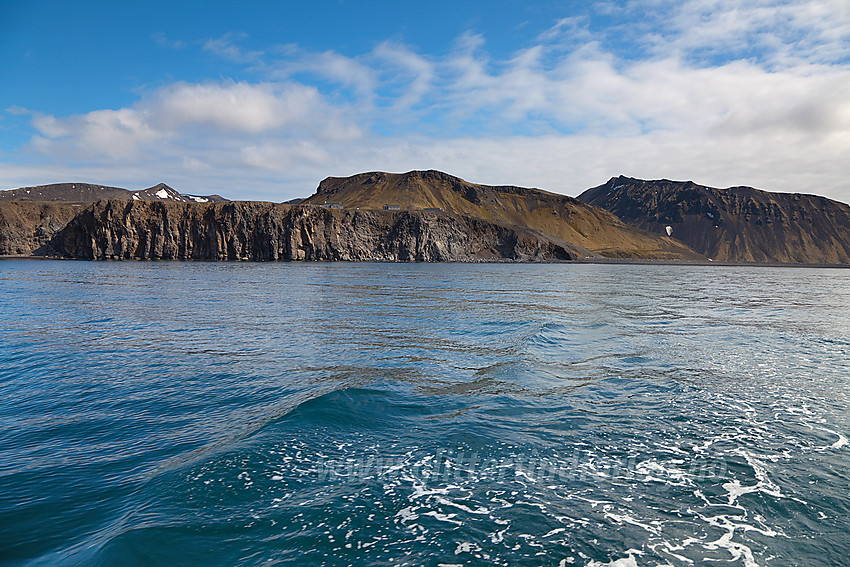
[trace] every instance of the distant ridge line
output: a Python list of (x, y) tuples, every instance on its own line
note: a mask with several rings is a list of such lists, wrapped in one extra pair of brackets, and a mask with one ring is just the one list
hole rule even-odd
[(148, 188), (135, 191), (106, 185), (75, 182), (66, 182), (45, 185), (25, 187), (0, 191), (0, 201), (28, 201), (89, 203), (108, 199), (176, 202), (220, 202), (228, 200), (218, 195), (199, 196), (193, 195), (184, 195), (162, 182)]

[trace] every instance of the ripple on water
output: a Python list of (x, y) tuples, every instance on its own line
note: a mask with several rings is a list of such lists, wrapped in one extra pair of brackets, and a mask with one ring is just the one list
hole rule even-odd
[(847, 358), (850, 282), (843, 272), (661, 266), (252, 265), (172, 263), (1, 263), (0, 380), (0, 546), (3, 563), (31, 565), (126, 564), (255, 565), (270, 563), (444, 565), (828, 565), (844, 561), (850, 529)]

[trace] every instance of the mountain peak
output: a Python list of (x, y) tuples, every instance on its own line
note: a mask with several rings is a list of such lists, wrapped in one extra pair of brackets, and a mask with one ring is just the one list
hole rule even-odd
[(163, 183), (160, 183), (152, 187), (143, 190), (132, 192), (132, 200), (152, 200), (165, 201), (186, 202), (189, 200), (171, 187)]
[(615, 214), (623, 221), (654, 233), (671, 235), (701, 254), (719, 261), (740, 262), (848, 264), (850, 257), (850, 206), (820, 196), (768, 192), (745, 186), (721, 189), (700, 185), (692, 181), (644, 180), (618, 177), (600, 186), (589, 189), (579, 196), (580, 201), (603, 208)]
[(144, 190), (147, 191), (156, 191), (160, 190), (175, 191), (173, 188), (166, 184), (162, 182), (159, 183)]
[(559, 239), (586, 250), (613, 257), (624, 256), (689, 259), (703, 258), (681, 244), (627, 227), (607, 211), (586, 205), (571, 197), (536, 189), (511, 186), (494, 186), (471, 183), (452, 175), (434, 170), (414, 170), (403, 173), (367, 172), (345, 178), (329, 177), (322, 181), (315, 194), (303, 201), (307, 205), (332, 205), (348, 209), (426, 211), (480, 219), (509, 226), (524, 226)]

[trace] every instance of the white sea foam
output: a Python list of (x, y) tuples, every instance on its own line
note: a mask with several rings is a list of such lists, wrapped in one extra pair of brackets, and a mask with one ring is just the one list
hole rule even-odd
[(481, 551), (481, 547), (475, 543), (469, 542), (459, 542), (454, 552), (455, 555), (459, 555), (462, 553), (472, 553)]
[(496, 544), (500, 543), (504, 541), (504, 535), (508, 530), (508, 528), (504, 528), (506, 529), (500, 530), (490, 534), (490, 539), (492, 543)]
[(706, 549), (711, 550), (721, 548), (726, 549), (731, 555), (733, 561), (738, 561), (743, 559), (745, 567), (758, 567), (751, 549), (747, 546), (737, 542), (731, 541), (735, 531), (735, 526), (730, 526), (728, 531), (715, 541), (702, 544)]
[(760, 492), (779, 498), (785, 498), (780, 489), (769, 477), (767, 471), (762, 463), (749, 452), (739, 448), (732, 452), (739, 454), (744, 457), (753, 470), (757, 480), (756, 484), (748, 486), (742, 485), (738, 479), (722, 484), (723, 488), (728, 491), (728, 505), (734, 506), (740, 496), (751, 493)]
[(414, 512), (414, 507), (409, 506), (404, 508), (397, 513), (395, 517), (400, 517), (401, 522), (409, 522), (418, 519), (419, 515)]
[(444, 522), (450, 523), (462, 526), (463, 522), (453, 519), (458, 515), (454, 513), (448, 514), (442, 514), (438, 512), (434, 511), (427, 511), (423, 515), (432, 517), (439, 521)]
[(833, 449), (839, 449), (847, 445), (848, 445), (848, 438), (840, 432), (833, 430), (825, 428), (820, 428), (825, 432), (835, 435), (838, 437), (837, 441), (828, 446)]
[(638, 563), (633, 554), (641, 554), (643, 553), (635, 550), (629, 550), (627, 557), (618, 559), (605, 563), (593, 560), (586, 564), (586, 567), (638, 567)]
[(457, 508), (471, 514), (480, 515), (485, 515), (490, 514), (490, 510), (482, 506), (475, 509), (473, 509), (465, 505), (458, 503), (446, 498), (439, 496), (435, 496), (435, 500), (439, 503)]
[(604, 515), (605, 517), (614, 521), (619, 524), (630, 524), (641, 528), (653, 534), (657, 534), (660, 532), (657, 528), (645, 523), (641, 522), (635, 518), (627, 514), (617, 514), (605, 511)]

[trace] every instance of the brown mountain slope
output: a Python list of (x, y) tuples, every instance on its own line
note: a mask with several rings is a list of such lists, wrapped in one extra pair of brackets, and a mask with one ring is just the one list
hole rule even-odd
[(471, 216), (508, 225), (529, 227), (604, 257), (679, 259), (705, 259), (677, 241), (662, 235), (652, 234), (627, 225), (605, 210), (585, 204), (573, 198), (536, 189), (507, 186), (489, 186), (471, 183), (439, 171), (413, 171), (400, 174), (377, 172), (364, 173), (344, 178), (330, 177), (321, 182), (315, 194), (304, 201), (305, 204), (340, 203), (344, 208), (379, 209), (387, 205), (398, 205), (404, 210), (419, 210), (427, 208), (441, 208), (445, 213)]
[(662, 235), (669, 225), (673, 236), (697, 251), (718, 261), (752, 262), (848, 264), (850, 260), (850, 205), (813, 195), (764, 192), (750, 187), (712, 188), (693, 183), (664, 180), (648, 181), (616, 176), (605, 184), (588, 190), (579, 196), (579, 200), (607, 209), (626, 222)]
[(32, 201), (89, 203), (107, 199), (177, 202), (218, 202), (227, 200), (218, 195), (202, 196), (183, 195), (166, 184), (161, 183), (146, 189), (135, 191), (114, 187), (85, 183), (58, 183), (45, 185), (5, 190), (0, 191), (0, 201)]

